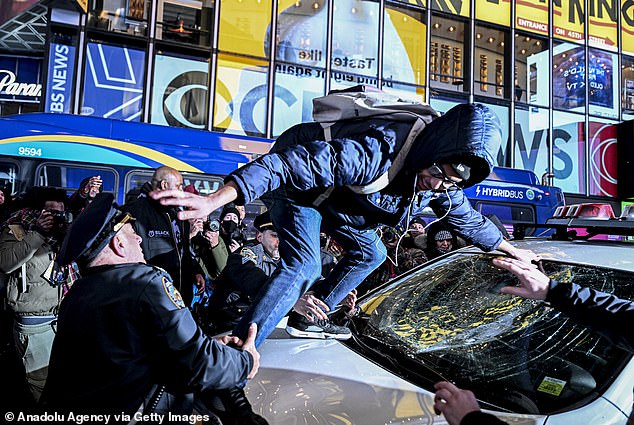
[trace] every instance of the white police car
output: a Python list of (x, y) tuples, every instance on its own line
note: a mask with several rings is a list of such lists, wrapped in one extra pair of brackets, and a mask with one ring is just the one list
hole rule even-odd
[[(446, 379), (474, 392), (484, 409), (513, 424), (625, 424), (632, 407), (634, 364), (631, 353), (617, 347), (543, 303), (500, 294), (498, 288), (517, 282), (513, 275), (492, 265), (490, 260), (496, 253), (488, 254), (468, 246), (408, 272), (360, 300), (360, 312), (350, 323), (354, 338), (348, 341), (292, 339), (280, 327), (261, 347), (261, 366), (258, 375), (248, 385), (247, 392), (254, 409), (272, 424), (440, 424), (446, 421), (433, 413), (433, 383)], [(567, 237), (572, 227), (579, 233), (634, 235), (634, 221), (580, 217), (592, 208), (566, 208), (551, 224), (559, 226), (554, 239), (530, 239), (513, 241), (520, 248), (530, 249), (542, 256), (545, 273), (561, 281), (568, 280), (628, 299), (634, 299), (634, 246), (632, 242), (609, 240), (572, 240)]]

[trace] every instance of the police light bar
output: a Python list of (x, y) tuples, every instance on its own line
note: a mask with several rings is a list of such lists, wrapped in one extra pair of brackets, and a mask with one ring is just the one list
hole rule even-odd
[(619, 218), (621, 220), (627, 220), (634, 221), (634, 205), (627, 205), (629, 206), (625, 206)]
[(578, 205), (572, 217), (583, 217), (587, 219), (589, 218), (604, 219), (612, 219), (616, 217), (610, 204), (592, 203), (583, 203)]

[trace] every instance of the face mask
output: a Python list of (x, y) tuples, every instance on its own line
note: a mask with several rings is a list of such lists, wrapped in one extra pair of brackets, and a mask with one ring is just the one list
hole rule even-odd
[(327, 243), (328, 239), (327, 237), (320, 237), (320, 245), (321, 247), (325, 247)]
[(222, 229), (225, 234), (230, 234), (235, 231), (238, 227), (237, 223), (231, 220), (226, 220), (228, 221), (224, 221), (220, 224)]

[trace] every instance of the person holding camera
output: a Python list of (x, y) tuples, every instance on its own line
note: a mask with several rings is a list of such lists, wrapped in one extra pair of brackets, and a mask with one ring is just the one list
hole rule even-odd
[(24, 201), (26, 208), (16, 211), (2, 226), (0, 232), (0, 272), (8, 274), (7, 293), (8, 305), (15, 315), (13, 327), (14, 331), (15, 348), (23, 363), (28, 387), (35, 401), (39, 401), (47, 377), (50, 354), (55, 333), (52, 326), (56, 316), (60, 295), (58, 289), (50, 285), (47, 276), (47, 271), (52, 269), (52, 264), (71, 218), (65, 212), (66, 195), (65, 190), (51, 187), (33, 187), (25, 194)]
[(232, 202), (231, 204), (225, 205), (220, 215), (220, 236), (231, 253), (235, 252), (245, 243), (246, 239), (244, 235), (240, 229), (242, 221), (241, 217), (241, 213)]
[(71, 196), (68, 203), (68, 210), (70, 210), (75, 217), (95, 198), (95, 196), (103, 191), (103, 182), (100, 175), (95, 176), (87, 177), (82, 180), (79, 187)]
[(148, 264), (154, 265), (166, 270), (173, 280), (187, 306), (191, 305), (193, 298), (193, 286), (195, 285), (199, 294), (203, 292), (205, 287), (204, 273), (194, 256), (190, 246), (190, 223), (186, 220), (180, 220), (177, 216), (178, 208), (163, 206), (148, 196), (150, 191), (178, 190), (183, 191), (183, 177), (179, 171), (171, 167), (161, 166), (155, 170), (150, 182), (145, 183), (138, 198), (129, 204), (124, 205), (124, 209), (136, 218), (133, 224), (134, 229), (142, 238), (142, 250)]

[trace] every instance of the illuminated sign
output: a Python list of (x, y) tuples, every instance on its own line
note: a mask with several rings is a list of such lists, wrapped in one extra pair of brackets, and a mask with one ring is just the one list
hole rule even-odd
[(22, 57), (0, 56), (0, 100), (19, 101), (38, 101), (42, 91), (42, 85), (40, 84), (41, 72), (41, 59), (26, 58)]
[(15, 73), (9, 70), (4, 69), (0, 69), (0, 94), (15, 96), (40, 97), (42, 86), (38, 83), (31, 83), (17, 82)]
[(48, 67), (48, 76), (46, 98), (45, 112), (66, 113), (71, 112), (71, 107), (73, 84), (75, 53), (75, 47), (61, 44), (51, 43)]

